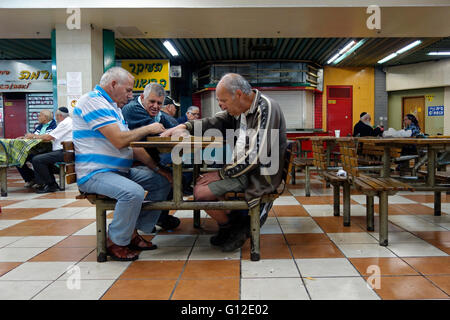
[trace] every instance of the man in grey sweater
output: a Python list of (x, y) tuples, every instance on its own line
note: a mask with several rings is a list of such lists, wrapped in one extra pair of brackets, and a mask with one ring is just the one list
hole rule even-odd
[[(250, 208), (256, 206), (260, 201), (262, 195), (275, 192), (282, 181), (282, 166), (287, 145), (285, 119), (278, 103), (254, 89), (250, 85), (241, 75), (231, 73), (223, 76), (216, 88), (217, 99), (222, 110), (213, 117), (190, 121), (165, 131), (160, 136), (185, 135), (187, 130), (190, 134), (200, 132), (204, 133), (209, 129), (218, 129), (227, 139), (227, 143), (233, 146), (232, 160), (223, 166), (219, 171), (207, 173), (200, 176), (194, 189), (194, 196), (196, 200), (205, 201), (224, 200), (223, 196), (228, 192), (243, 192)], [(226, 210), (208, 210), (207, 213), (219, 224), (219, 233), (211, 238), (211, 244), (221, 246), (223, 251), (233, 251), (243, 245), (248, 235), (248, 219), (243, 219), (242, 215), (236, 214)]]

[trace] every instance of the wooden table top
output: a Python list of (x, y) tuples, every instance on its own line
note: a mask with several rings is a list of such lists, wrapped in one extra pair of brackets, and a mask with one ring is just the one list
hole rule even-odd
[(213, 137), (192, 137), (181, 137), (177, 138), (169, 137), (147, 137), (147, 141), (141, 141), (131, 142), (130, 145), (132, 147), (139, 147), (148, 148), (155, 147), (159, 149), (172, 149), (176, 146), (182, 147), (201, 148), (213, 147), (215, 148), (223, 146), (223, 141), (221, 138)]
[(363, 137), (358, 140), (362, 142), (367, 142), (373, 144), (383, 145), (392, 144), (400, 144), (405, 145), (403, 144), (426, 145), (443, 145), (450, 144), (450, 138), (367, 138)]

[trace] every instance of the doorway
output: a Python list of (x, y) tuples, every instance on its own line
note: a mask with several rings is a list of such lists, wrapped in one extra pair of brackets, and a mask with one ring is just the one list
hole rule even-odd
[(340, 130), (340, 136), (343, 137), (350, 135), (352, 135), (352, 86), (327, 86), (327, 128), (331, 135), (334, 135), (334, 130)]
[(3, 95), (4, 99), (4, 138), (15, 138), (24, 135), (27, 131), (27, 123), (26, 114), (27, 114), (25, 93), (6, 93)]
[(406, 114), (413, 114), (417, 119), (419, 123), (420, 129), (421, 132), (425, 133), (425, 99), (424, 95), (419, 97), (403, 97), (402, 100), (402, 127), (403, 125), (403, 119)]

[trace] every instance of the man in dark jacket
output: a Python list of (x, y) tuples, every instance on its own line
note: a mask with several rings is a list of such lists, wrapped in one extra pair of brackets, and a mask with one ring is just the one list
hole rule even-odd
[[(148, 125), (162, 126), (167, 129), (172, 127), (175, 125), (171, 120), (172, 117), (166, 113), (160, 111), (160, 110), (165, 98), (165, 90), (159, 83), (150, 83), (145, 88), (143, 93), (124, 106), (122, 109), (122, 113), (129, 128), (131, 130)], [(171, 230), (177, 227), (180, 223), (179, 219), (168, 214), (167, 209), (161, 212), (157, 225), (167, 230)], [(159, 163), (163, 162), (167, 162), (166, 158), (170, 158), (170, 154), (161, 154), (155, 149), (149, 150), (149, 153), (154, 160)], [(142, 139), (145, 140), (146, 136)]]
[[(230, 130), (232, 136), (227, 142), (234, 146), (232, 162), (226, 164), (218, 171), (203, 174), (197, 181), (194, 191), (195, 200), (206, 201), (223, 200), (223, 196), (228, 192), (244, 192), (246, 200), (251, 208), (257, 205), (263, 195), (275, 192), (282, 181), (282, 171), (280, 166), (283, 164), (287, 145), (285, 119), (280, 107), (277, 102), (255, 90), (250, 85), (241, 75), (231, 73), (223, 76), (216, 88), (217, 99), (222, 110), (213, 117), (190, 121), (163, 132), (160, 136), (184, 135), (186, 130), (191, 134), (201, 131), (203, 133), (210, 129), (217, 129), (228, 138)], [(211, 244), (221, 246), (223, 251), (233, 251), (242, 246), (247, 238), (248, 230), (248, 224), (238, 217), (225, 210), (207, 210), (207, 213), (219, 224), (219, 233), (210, 239)], [(234, 137), (238, 138), (234, 144)]]
[(371, 115), (365, 112), (362, 112), (360, 116), (360, 120), (356, 125), (355, 123), (353, 135), (354, 137), (375, 136), (382, 136), (383, 130), (382, 126), (377, 126), (377, 128), (373, 129), (371, 125)]
[[(57, 127), (57, 123), (53, 117), (52, 111), (48, 110), (43, 110), (39, 113), (38, 120), (39, 124), (32, 133), (27, 133), (23, 138), (28, 139), (33, 139), (35, 135), (43, 135), (48, 134)], [(34, 171), (28, 166), (26, 162), (31, 162), (34, 156), (41, 152), (35, 150), (35, 152), (31, 152), (28, 156), (25, 163), (22, 167), (17, 167), (18, 170), (25, 182), (25, 187), (30, 187), (35, 186), (35, 178)], [(44, 152), (52, 151), (50, 150), (45, 150)]]

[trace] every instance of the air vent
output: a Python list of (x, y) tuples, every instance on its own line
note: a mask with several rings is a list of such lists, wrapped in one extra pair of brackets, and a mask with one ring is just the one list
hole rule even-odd
[(126, 37), (140, 37), (144, 36), (144, 32), (143, 34), (137, 27), (132, 26), (128, 26), (126, 27), (117, 27), (116, 30), (117, 31), (119, 32), (121, 36)]
[(328, 94), (328, 98), (330, 99), (335, 98), (351, 98), (351, 92), (350, 88), (329, 88)]

